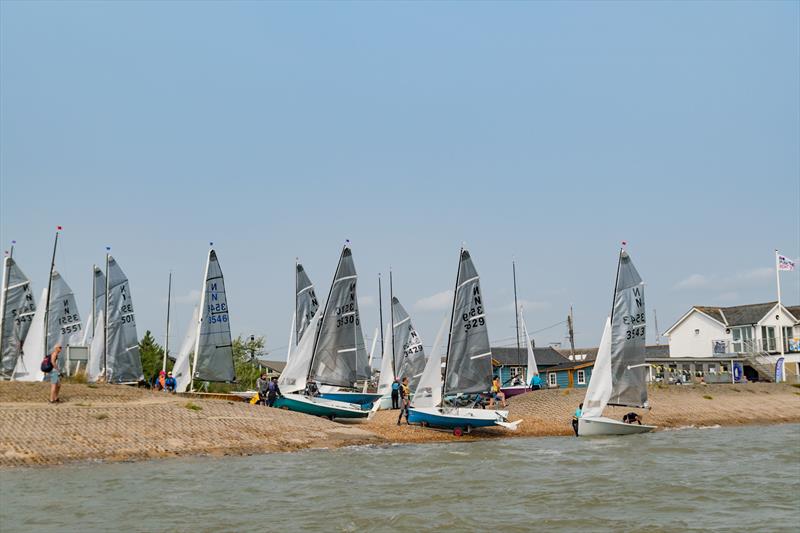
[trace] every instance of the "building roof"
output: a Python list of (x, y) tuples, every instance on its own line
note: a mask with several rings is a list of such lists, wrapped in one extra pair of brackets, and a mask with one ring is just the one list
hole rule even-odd
[[(585, 355), (585, 358), (578, 358), (574, 361), (567, 361), (571, 363), (580, 364), (595, 361), (599, 347), (593, 347), (591, 348), (575, 348), (574, 352), (576, 356)], [(645, 358), (669, 358), (669, 345), (649, 345), (645, 347)], [(568, 359), (570, 354), (570, 349), (559, 349), (565, 359)]]
[[(491, 347), (492, 358), (502, 365), (527, 365), (527, 353), (524, 344), (518, 352), (516, 347)], [(560, 364), (567, 361), (560, 353), (551, 347), (534, 347), (534, 356), (536, 360), (537, 366), (552, 366)]]
[(794, 316), (796, 320), (800, 323), (800, 306), (785, 306), (788, 311)]
[(280, 372), (284, 370), (287, 363), (284, 361), (265, 360), (257, 358), (257, 362), (261, 365), (273, 371)]
[[(694, 306), (664, 333), (667, 335), (694, 311), (703, 313), (715, 320), (724, 326), (729, 327), (754, 325), (761, 321), (777, 304), (777, 301), (726, 307), (712, 306)], [(797, 321), (800, 321), (800, 306), (783, 307), (794, 316)]]

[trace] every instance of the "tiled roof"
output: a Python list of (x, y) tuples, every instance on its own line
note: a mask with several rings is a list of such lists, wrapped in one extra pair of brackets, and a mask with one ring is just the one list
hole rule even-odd
[[(527, 365), (527, 352), (524, 344), (518, 352), (516, 347), (491, 347), (492, 358), (501, 364), (506, 365)], [(534, 354), (538, 366), (554, 366), (562, 363), (566, 360), (559, 352), (550, 347), (534, 347)]]
[[(650, 345), (645, 347), (645, 358), (664, 358), (669, 357), (669, 345)], [(580, 357), (575, 361), (567, 361), (576, 365), (577, 365), (587, 362), (595, 361), (599, 348), (594, 347), (592, 348), (576, 348), (575, 351), (576, 356), (579, 356), (585, 353), (586, 357), (582, 359)], [(568, 359), (571, 350), (562, 348), (558, 350)]]
[(777, 303), (777, 301), (764, 303), (754, 304), (720, 308), (726, 320), (723, 322), (730, 326), (751, 325), (758, 323)]
[(257, 359), (259, 364), (260, 364), (273, 370), (278, 372), (282, 372), (287, 364), (286, 361), (277, 361), (269, 360)]

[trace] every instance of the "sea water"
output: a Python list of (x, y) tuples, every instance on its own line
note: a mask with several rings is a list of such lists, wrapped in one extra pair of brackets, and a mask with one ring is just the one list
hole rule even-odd
[(582, 438), (522, 438), (473, 442), (361, 447), (239, 457), (174, 459), (134, 463), (94, 464), (0, 470), (0, 531), (18, 531), (388, 531), (678, 531), (797, 531), (800, 526), (800, 425), (731, 427), (693, 428), (622, 437)]

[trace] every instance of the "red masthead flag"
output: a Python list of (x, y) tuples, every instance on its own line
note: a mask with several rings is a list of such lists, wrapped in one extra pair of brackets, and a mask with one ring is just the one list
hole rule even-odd
[(57, 231), (61, 231), (62, 230), (62, 226), (58, 225), (60, 226), (57, 226)]

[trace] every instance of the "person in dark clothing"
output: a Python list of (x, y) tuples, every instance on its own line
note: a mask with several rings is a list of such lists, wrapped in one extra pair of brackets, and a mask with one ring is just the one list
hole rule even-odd
[(268, 377), (265, 371), (256, 381), (256, 386), (258, 397), (257, 404), (265, 405), (267, 401), (268, 391), (270, 381), (266, 378)]
[(274, 375), (268, 385), (267, 394), (267, 406), (272, 407), (277, 399), (278, 398), (283, 396), (279, 388), (278, 382), (278, 378)]
[(316, 383), (312, 380), (307, 383), (304, 391), (304, 395), (312, 397), (316, 397), (320, 396), (319, 388)]
[(165, 381), (165, 390), (170, 393), (175, 393), (177, 384), (172, 372), (171, 371), (167, 373), (167, 377)]
[(578, 431), (579, 425), (578, 421), (582, 414), (583, 403), (581, 402), (579, 406), (576, 410), (574, 415), (572, 419), (572, 425), (576, 438), (578, 435)]
[(628, 424), (638, 423), (640, 425), (642, 424), (642, 420), (641, 416), (634, 412), (629, 413), (625, 414), (622, 421)]
[(404, 377), (400, 385), (399, 389), (399, 393), (401, 405), (401, 410), (399, 415), (397, 424), (400, 425), (404, 414), (405, 414), (407, 425), (408, 423), (408, 410), (410, 402), (410, 390), (408, 385), (409, 381), (407, 377)]
[(399, 381), (396, 379), (392, 382), (391, 391), (392, 409), (399, 409), (400, 385)]

